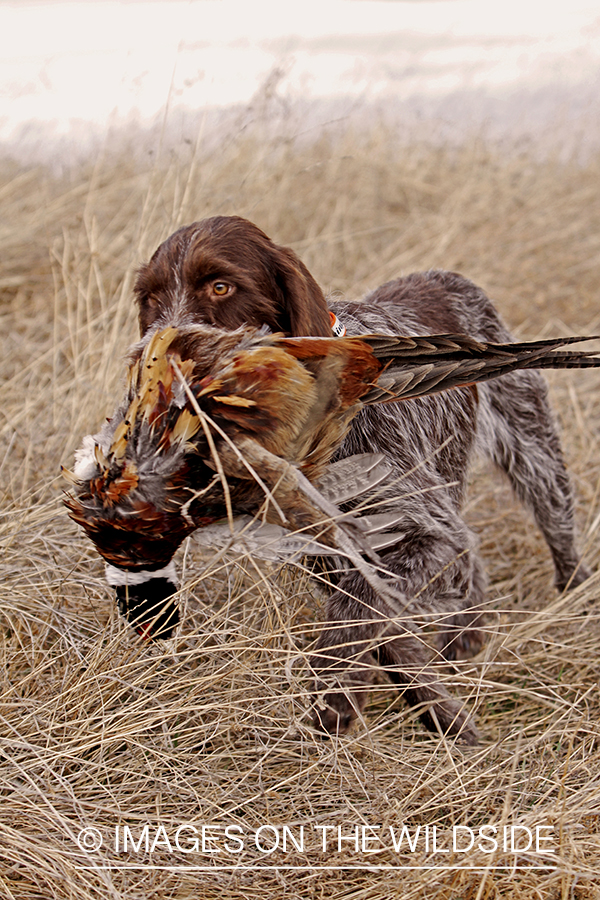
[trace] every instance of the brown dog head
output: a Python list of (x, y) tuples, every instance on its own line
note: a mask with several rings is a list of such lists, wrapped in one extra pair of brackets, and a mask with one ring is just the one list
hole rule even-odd
[(276, 245), (255, 225), (240, 217), (216, 216), (182, 227), (160, 245), (149, 262), (139, 270), (135, 287), (142, 336), (151, 326), (182, 325), (205, 323), (231, 331), (242, 325), (263, 326), (294, 336), (331, 336), (330, 318), (323, 293), (305, 266), (291, 249)]

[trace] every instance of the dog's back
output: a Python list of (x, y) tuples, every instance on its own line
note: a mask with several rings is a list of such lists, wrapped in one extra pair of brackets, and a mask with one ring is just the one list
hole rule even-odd
[[(545, 379), (537, 370), (510, 374), (472, 389), (463, 389), (394, 406), (393, 414), (371, 416), (370, 437), (379, 450), (382, 436), (388, 453), (400, 462), (404, 471), (426, 461), (425, 468), (435, 471), (446, 483), (457, 482), (456, 489), (449, 489), (457, 502), (462, 499), (467, 474), (468, 460), (474, 446), (507, 475), (517, 496), (531, 511), (550, 548), (555, 566), (557, 587), (561, 590), (582, 582), (590, 573), (580, 560), (574, 545), (573, 498), (554, 417), (549, 404)], [(487, 295), (473, 283), (458, 274), (436, 270), (412, 275), (382, 285), (357, 304), (340, 303), (331, 305), (350, 333), (377, 331), (409, 334), (464, 333), (483, 341), (503, 343), (514, 340)], [(383, 437), (378, 422), (394, 432)], [(361, 427), (368, 425), (366, 415)], [(393, 453), (400, 442), (402, 448)]]

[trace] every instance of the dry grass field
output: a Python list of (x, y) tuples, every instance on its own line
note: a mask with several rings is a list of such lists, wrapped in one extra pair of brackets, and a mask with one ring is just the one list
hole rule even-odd
[[(211, 214), (240, 214), (253, 220), (278, 242), (292, 245), (327, 291), (354, 297), (398, 274), (431, 267), (456, 269), (485, 287), (520, 337), (600, 331), (600, 154), (569, 162), (547, 145), (493, 146), (474, 136), (453, 149), (373, 123), (362, 131), (339, 126), (295, 140), (260, 126), (224, 129), (221, 140), (145, 157), (129, 146), (104, 149), (92, 162), (68, 171), (23, 167), (8, 157), (0, 161), (1, 470), (0, 679), (0, 896), (9, 900), (275, 900), (280, 897), (349, 900), (426, 897), (437, 900), (586, 900), (600, 897), (600, 604), (598, 575), (566, 597), (556, 594), (549, 554), (535, 527), (498, 476), (475, 468), (467, 515), (480, 537), (490, 577), (487, 645), (475, 659), (439, 671), (475, 714), (482, 739), (474, 749), (427, 733), (394, 690), (381, 681), (362, 719), (348, 736), (322, 741), (309, 724), (310, 680), (306, 659), (322, 621), (324, 599), (303, 574), (240, 558), (215, 563), (190, 540), (179, 557), (184, 570), (183, 621), (175, 639), (149, 647), (119, 618), (96, 551), (64, 514), (60, 463), (69, 465), (83, 434), (97, 429), (120, 395), (124, 351), (137, 332), (130, 287), (136, 267), (177, 226)], [(577, 497), (581, 543), (592, 566), (600, 565), (600, 374), (561, 372), (549, 375)], [(484, 825), (521, 828), (518, 850), (479, 836)], [(404, 824), (416, 843), (393, 849)], [(546, 840), (527, 849), (523, 841), (535, 828)]]

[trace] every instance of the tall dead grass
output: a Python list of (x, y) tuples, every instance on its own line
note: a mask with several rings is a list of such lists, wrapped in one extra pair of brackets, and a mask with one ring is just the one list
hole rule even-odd
[[(310, 680), (306, 660), (322, 619), (321, 597), (304, 576), (239, 559), (213, 565), (189, 544), (184, 551), (183, 624), (176, 639), (158, 647), (141, 644), (117, 616), (97, 555), (62, 511), (59, 471), (86, 432), (96, 429), (119, 395), (123, 352), (136, 333), (130, 285), (136, 267), (175, 226), (214, 213), (247, 215), (279, 242), (293, 245), (326, 290), (355, 296), (398, 274), (434, 266), (458, 270), (487, 288), (510, 324), (523, 336), (599, 330), (600, 214), (600, 154), (579, 165), (529, 146), (499, 149), (473, 137), (452, 150), (374, 123), (366, 130), (336, 128), (297, 140), (252, 129), (224, 131), (219, 140), (145, 158), (131, 149), (105, 149), (93, 161), (63, 174), (1, 162), (0, 286), (2, 403), (0, 469), (2, 480), (0, 622), (0, 895), (12, 900), (152, 898), (453, 898), (588, 898), (600, 896), (600, 738), (597, 650), (600, 639), (597, 577), (565, 598), (555, 594), (547, 548), (503, 484), (481, 470), (474, 472), (468, 517), (480, 534), (491, 578), (489, 641), (477, 659), (439, 672), (474, 711), (483, 738), (473, 750), (425, 733), (394, 690), (380, 683), (364, 716), (349, 736), (320, 741), (309, 725)], [(583, 544), (591, 564), (598, 564), (600, 381), (593, 373), (558, 373), (550, 378), (577, 493)], [(438, 828), (438, 847), (448, 848), (452, 827), (488, 825), (547, 826), (553, 855), (482, 849), (435, 854), (423, 844), (426, 826)], [(213, 828), (218, 852), (185, 853), (194, 835), (177, 827), (238, 826), (245, 848)], [(393, 848), (388, 828), (422, 827), (416, 850)], [(77, 845), (81, 829), (94, 827), (104, 844), (98, 853)], [(288, 825), (287, 849), (265, 852)], [(139, 845), (122, 852), (126, 825)]]

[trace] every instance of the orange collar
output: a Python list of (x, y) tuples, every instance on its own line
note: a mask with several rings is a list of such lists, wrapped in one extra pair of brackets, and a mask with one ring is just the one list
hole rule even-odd
[(335, 314), (331, 310), (329, 312), (331, 327), (334, 336), (339, 337), (344, 337), (346, 334), (346, 327), (340, 322)]

